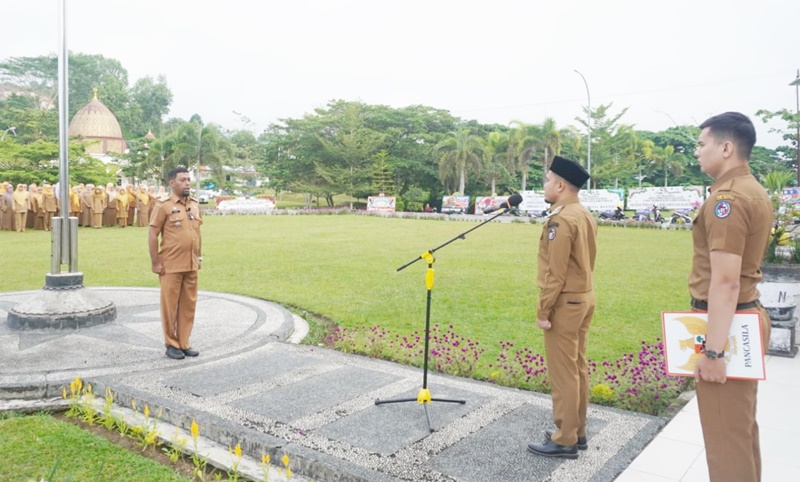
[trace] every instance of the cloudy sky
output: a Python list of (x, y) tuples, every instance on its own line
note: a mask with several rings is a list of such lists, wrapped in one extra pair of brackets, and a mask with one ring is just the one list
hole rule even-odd
[[(68, 45), (70, 50), (118, 59), (129, 72), (131, 86), (139, 77), (164, 74), (174, 95), (170, 116), (186, 118), (196, 113), (229, 129), (243, 127), (240, 114), (252, 120), (255, 133), (281, 118), (302, 116), (336, 98), (398, 107), (421, 104), (447, 110), (462, 118), (507, 125), (512, 120), (535, 123), (552, 116), (560, 127), (573, 123), (587, 102), (586, 88), (576, 69), (586, 77), (593, 105), (613, 103), (612, 112), (630, 108), (622, 120), (640, 129), (659, 130), (678, 124), (697, 124), (713, 114), (736, 109), (754, 118), (761, 146), (774, 147), (782, 141), (753, 115), (759, 109), (795, 109), (795, 88), (788, 86), (800, 67), (800, 2), (785, 0), (677, 0), (657, 2), (634, 0), (563, 0), (555, 3), (530, 0), (308, 0), (276, 1), (254, 0), (68, 0)], [(3, 1), (0, 5), (0, 59), (55, 53), (58, 49), (58, 0)]]

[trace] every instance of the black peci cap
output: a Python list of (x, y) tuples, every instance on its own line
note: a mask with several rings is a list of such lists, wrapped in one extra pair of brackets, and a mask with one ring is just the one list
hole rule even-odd
[(559, 156), (555, 156), (551, 164), (550, 170), (564, 179), (575, 187), (581, 188), (589, 178), (590, 176), (585, 169), (575, 162)]

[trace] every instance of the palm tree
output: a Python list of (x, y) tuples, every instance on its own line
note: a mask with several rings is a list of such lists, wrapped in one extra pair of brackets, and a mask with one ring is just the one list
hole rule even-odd
[(495, 131), (488, 134), (485, 144), (484, 153), (484, 167), (483, 171), (486, 178), (490, 183), (491, 187), (491, 195), (496, 197), (496, 185), (498, 180), (503, 178), (508, 175), (507, 156), (507, 151), (509, 147), (509, 137), (507, 133)]
[(679, 161), (673, 157), (675, 150), (674, 146), (668, 145), (663, 148), (656, 148), (653, 155), (653, 160), (651, 163), (651, 172), (663, 171), (664, 179), (664, 187), (668, 187), (668, 178), (670, 171), (675, 177), (680, 176), (683, 167)]
[(538, 143), (542, 153), (543, 183), (546, 181), (546, 176), (554, 157), (561, 153), (562, 145), (561, 135), (556, 126), (556, 122), (553, 118), (547, 117), (538, 129)]
[(790, 184), (794, 179), (794, 174), (790, 171), (773, 171), (768, 173), (764, 176), (762, 184), (767, 188), (775, 208), (779, 204), (779, 200), (784, 188)]
[[(440, 180), (450, 192), (456, 191), (463, 194), (465, 190), (467, 170), (473, 170), (476, 174), (480, 172), (483, 153), (485, 148), (483, 139), (470, 133), (468, 128), (454, 132), (448, 132), (448, 137), (438, 143), (435, 148), (438, 159)], [(453, 189), (456, 178), (458, 183), (458, 189)]]
[(520, 173), (522, 177), (521, 187), (521, 191), (527, 190), (527, 180), (531, 162), (531, 158), (536, 146), (536, 138), (534, 134), (535, 128), (516, 120), (511, 122), (510, 146), (507, 152), (509, 163), (513, 166), (513, 170)]

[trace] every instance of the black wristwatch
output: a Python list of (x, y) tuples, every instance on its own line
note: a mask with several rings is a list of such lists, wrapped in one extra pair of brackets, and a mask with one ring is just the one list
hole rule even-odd
[(725, 352), (724, 351), (718, 352), (711, 350), (705, 350), (705, 354), (709, 359), (714, 360), (720, 359), (724, 357), (725, 356)]

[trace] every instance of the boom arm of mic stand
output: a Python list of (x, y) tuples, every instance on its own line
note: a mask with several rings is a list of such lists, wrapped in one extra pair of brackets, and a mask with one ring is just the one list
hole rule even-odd
[[(400, 271), (415, 263), (421, 259), (432, 260), (432, 256), (434, 252), (442, 248), (459, 239), (465, 239), (466, 235), (492, 221), (502, 215), (506, 213), (512, 208), (506, 207), (495, 215), (472, 228), (462, 233), (442, 244), (425, 252), (418, 257), (407, 263), (399, 267), (396, 271)], [(432, 261), (428, 261), (428, 264), (432, 264)]]

